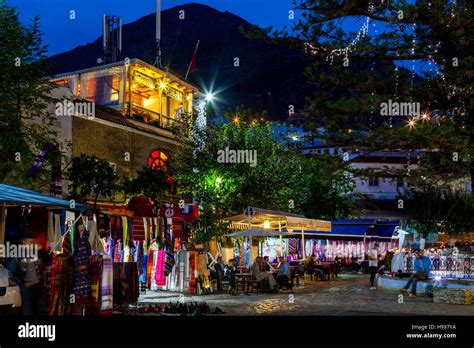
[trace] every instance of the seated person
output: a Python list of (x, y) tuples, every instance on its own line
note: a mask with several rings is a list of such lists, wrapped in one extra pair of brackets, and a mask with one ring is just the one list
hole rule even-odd
[(400, 289), (400, 291), (407, 294), (411, 284), (412, 284), (412, 290), (409, 296), (412, 297), (417, 297), (416, 292), (417, 282), (420, 280), (426, 280), (429, 278), (431, 267), (431, 263), (428, 257), (424, 256), (424, 250), (419, 249), (415, 251), (416, 257), (414, 264), (414, 273), (412, 273), (407, 283), (404, 288)]
[(280, 266), (277, 273), (277, 284), (281, 286), (281, 287), (286, 286), (288, 290), (292, 290), (292, 285), (290, 281), (291, 277), (291, 271), (289, 263), (288, 263), (284, 257), (280, 257)]
[(262, 268), (262, 272), (275, 272), (275, 270), (271, 265), (269, 261), (269, 257), (268, 256), (264, 256), (263, 261)]
[(271, 273), (261, 272), (263, 261), (262, 257), (257, 257), (254, 263), (252, 264), (251, 269), (252, 278), (255, 280), (260, 281), (267, 281), (269, 286), (272, 291), (276, 289), (276, 283), (274, 278)]
[[(323, 282), (325, 279), (323, 270), (319, 268), (315, 268), (314, 273), (316, 277), (319, 277)], [(315, 259), (315, 265), (319, 265), (318, 266), (322, 265), (322, 264), (321, 260), (317, 259)]]

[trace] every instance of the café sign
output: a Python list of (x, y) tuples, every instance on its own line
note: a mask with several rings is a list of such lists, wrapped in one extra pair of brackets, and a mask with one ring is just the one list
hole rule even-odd
[(151, 89), (156, 89), (157, 86), (156, 81), (156, 80), (138, 71), (134, 71), (133, 76), (133, 81), (143, 85)]

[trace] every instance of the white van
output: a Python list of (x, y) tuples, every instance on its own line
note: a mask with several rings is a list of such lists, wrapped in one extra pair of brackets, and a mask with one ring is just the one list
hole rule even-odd
[(21, 296), (19, 287), (10, 276), (10, 272), (0, 264), (0, 307), (10, 309), (19, 309), (21, 306)]

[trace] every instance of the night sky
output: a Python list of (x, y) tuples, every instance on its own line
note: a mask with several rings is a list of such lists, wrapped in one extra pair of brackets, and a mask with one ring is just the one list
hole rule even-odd
[[(49, 54), (53, 55), (93, 41), (102, 34), (102, 14), (119, 15), (125, 24), (136, 20), (155, 11), (155, 0), (12, 0), (6, 0), (11, 5), (15, 5), (21, 14), (21, 19), (25, 23), (35, 15), (39, 15), (42, 22), (45, 44), (49, 45)], [(178, 5), (195, 2), (205, 4), (222, 11), (229, 11), (252, 23), (264, 27), (271, 26), (281, 29), (284, 25), (291, 24), (288, 18), (288, 11), (292, 9), (291, 0), (162, 0), (162, 8), (167, 9)], [(76, 11), (76, 20), (69, 20), (69, 10)]]
[[(155, 0), (7, 0), (7, 4), (14, 5), (19, 11), (22, 22), (26, 23), (36, 15), (40, 16), (44, 36), (43, 40), (49, 47), (48, 55), (52, 55), (72, 49), (79, 45), (84, 45), (97, 39), (102, 33), (102, 14), (119, 15), (124, 24), (132, 22), (142, 17), (155, 12)], [(254, 24), (264, 27), (272, 26), (277, 29), (281, 29), (285, 26), (291, 27), (293, 22), (288, 17), (288, 11), (292, 9), (292, 0), (162, 0), (162, 10), (188, 3), (199, 3), (208, 5), (218, 10), (231, 12)], [(347, 20), (342, 24), (344, 29), (355, 32), (359, 30), (364, 21), (362, 17)], [(424, 68), (420, 62), (416, 62), (415, 70), (419, 75)], [(411, 62), (397, 62), (398, 65), (411, 69)], [(75, 21), (69, 18), (69, 13), (73, 9), (76, 13)], [(294, 14), (298, 20), (298, 13)], [(378, 30), (382, 28), (377, 24)]]

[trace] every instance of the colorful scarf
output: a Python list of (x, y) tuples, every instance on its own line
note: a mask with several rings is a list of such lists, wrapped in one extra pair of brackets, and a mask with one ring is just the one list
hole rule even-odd
[(155, 281), (156, 285), (166, 285), (166, 281), (165, 268), (165, 263), (166, 255), (164, 250), (160, 250), (159, 249), (156, 263), (155, 276)]
[(73, 315), (83, 315), (85, 310), (87, 310), (90, 301), (91, 291), (91, 282), (89, 266), (89, 261), (91, 254), (91, 247), (85, 234), (80, 238), (74, 261), (75, 270), (74, 277), (74, 290), (75, 302), (73, 305)]
[(113, 265), (112, 258), (108, 255), (102, 255), (102, 264), (101, 287), (101, 292), (100, 296), (101, 300), (100, 311), (101, 309), (101, 314), (112, 314), (113, 306)]
[(154, 258), (154, 252), (150, 247), (148, 254), (147, 260), (146, 279), (146, 286), (149, 287), (150, 287), (151, 283), (151, 278), (153, 268)]
[(175, 263), (174, 256), (173, 247), (171, 243), (170, 226), (168, 223), (167, 219), (165, 219), (164, 231), (165, 235), (164, 244), (164, 248), (166, 256), (165, 259), (165, 268), (164, 272), (167, 277), (171, 272)]
[(133, 217), (132, 220), (132, 224), (133, 232), (132, 236), (133, 240), (145, 240), (145, 231), (144, 218), (140, 217)]
[(90, 307), (91, 313), (96, 313), (99, 311), (100, 305), (101, 283), (103, 261), (102, 256), (94, 256), (96, 255), (90, 257), (90, 266), (91, 292), (91, 298)]

